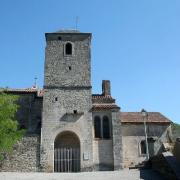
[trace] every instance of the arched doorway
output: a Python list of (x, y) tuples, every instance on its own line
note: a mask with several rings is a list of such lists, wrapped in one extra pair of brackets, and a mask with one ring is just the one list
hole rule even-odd
[(79, 139), (75, 133), (68, 131), (60, 133), (55, 139), (54, 144), (54, 172), (79, 172), (80, 170), (80, 143)]

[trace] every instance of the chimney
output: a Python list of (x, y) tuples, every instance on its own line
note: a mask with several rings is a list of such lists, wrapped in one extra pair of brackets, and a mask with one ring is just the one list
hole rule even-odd
[(109, 80), (103, 80), (102, 83), (102, 94), (106, 96), (107, 95), (111, 95), (111, 91), (110, 82)]

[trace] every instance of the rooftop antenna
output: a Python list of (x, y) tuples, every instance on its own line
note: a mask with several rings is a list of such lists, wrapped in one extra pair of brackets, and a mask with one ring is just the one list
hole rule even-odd
[(37, 88), (37, 79), (38, 79), (35, 75), (34, 82), (34, 88)]
[(76, 29), (77, 31), (78, 25), (79, 17), (77, 15), (76, 17)]

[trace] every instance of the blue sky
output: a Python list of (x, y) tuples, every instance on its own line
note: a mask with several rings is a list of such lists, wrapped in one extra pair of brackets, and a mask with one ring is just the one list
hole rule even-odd
[(159, 111), (175, 122), (180, 123), (180, 0), (77, 0), (0, 0), (0, 37), (1, 41), (0, 46), (0, 87), (22, 88), (31, 87), (34, 81), (34, 77), (37, 76), (39, 87), (43, 86), (44, 51), (45, 43), (44, 33), (56, 31), (62, 29), (68, 29), (75, 28), (75, 20), (77, 15), (79, 18), (78, 29), (83, 32), (90, 32), (93, 34), (92, 45), (92, 77), (93, 93), (101, 93), (101, 83), (102, 79), (111, 79), (112, 93), (122, 111), (140, 111), (143, 107), (148, 111)]

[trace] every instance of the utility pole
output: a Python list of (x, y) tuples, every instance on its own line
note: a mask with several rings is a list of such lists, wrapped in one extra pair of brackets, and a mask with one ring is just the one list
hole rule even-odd
[(149, 151), (148, 142), (147, 131), (146, 120), (148, 120), (148, 115), (147, 110), (146, 112), (143, 108), (141, 111), (143, 117), (144, 127), (145, 136), (146, 148), (147, 160), (149, 160)]

